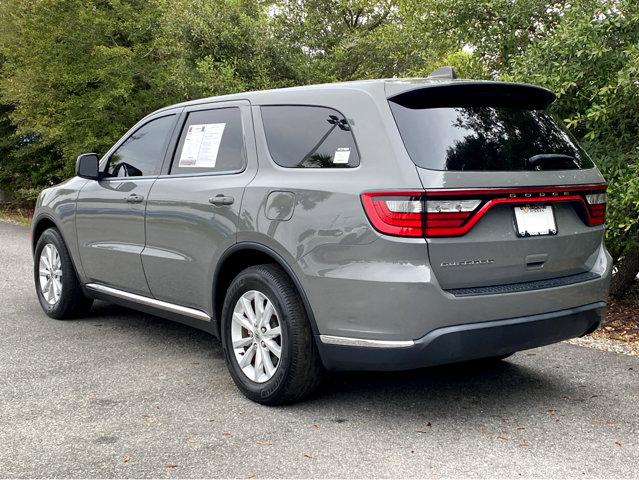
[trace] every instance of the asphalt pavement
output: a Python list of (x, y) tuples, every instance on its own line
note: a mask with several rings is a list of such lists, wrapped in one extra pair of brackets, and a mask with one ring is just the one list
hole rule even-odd
[(227, 373), (219, 341), (195, 329), (105, 303), (97, 303), (87, 319), (57, 322), (43, 315), (34, 292), (28, 228), (0, 222), (0, 477), (445, 477), (449, 476), (498, 477), (639, 477), (639, 358), (564, 344), (519, 353), (498, 364), (471, 364), (400, 373), (357, 373), (332, 375), (314, 398), (298, 405), (274, 408), (257, 405), (241, 396)]

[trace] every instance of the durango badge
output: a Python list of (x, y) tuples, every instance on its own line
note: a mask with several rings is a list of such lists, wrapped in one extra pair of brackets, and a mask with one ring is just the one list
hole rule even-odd
[(464, 266), (479, 265), (483, 265), (490, 264), (494, 263), (494, 259), (491, 258), (487, 259), (468, 260), (458, 261), (442, 262), (441, 265), (443, 267)]

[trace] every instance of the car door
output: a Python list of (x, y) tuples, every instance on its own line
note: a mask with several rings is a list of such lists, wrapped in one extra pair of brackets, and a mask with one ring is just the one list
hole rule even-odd
[(145, 232), (144, 217), (148, 194), (161, 169), (169, 140), (175, 126), (178, 112), (156, 115), (138, 124), (121, 139), (105, 156), (101, 162), (102, 178), (98, 181), (88, 181), (79, 194), (77, 202), (76, 227), (82, 265), (90, 283), (96, 283), (134, 293), (149, 296), (150, 292), (144, 275), (140, 255), (145, 245)]
[(255, 174), (257, 162), (249, 101), (235, 101), (187, 107), (182, 115), (178, 139), (172, 155), (149, 193), (146, 220), (146, 245), (142, 253), (142, 262), (151, 293), (159, 300), (198, 309), (211, 314), (213, 272), (217, 261), (222, 253), (235, 242), (242, 197), (245, 187)]

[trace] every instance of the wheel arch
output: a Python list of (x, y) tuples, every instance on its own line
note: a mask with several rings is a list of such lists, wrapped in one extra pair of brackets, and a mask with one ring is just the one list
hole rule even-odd
[(237, 274), (246, 268), (255, 265), (267, 263), (277, 264), (284, 270), (292, 281), (301, 299), (309, 319), (313, 333), (317, 336), (318, 332), (312, 308), (302, 285), (293, 269), (281, 255), (271, 248), (259, 243), (246, 241), (237, 243), (225, 251), (218, 262), (213, 279), (213, 316), (216, 320), (215, 333), (220, 336), (222, 306), (224, 302), (224, 295), (228, 287)]
[(62, 228), (58, 224), (49, 214), (43, 213), (34, 218), (32, 225), (31, 236), (31, 244), (32, 254), (35, 255), (35, 250), (39, 239), (44, 232), (50, 228), (55, 228), (59, 234), (67, 249), (76, 275), (81, 284), (83, 284), (82, 278), (80, 274), (79, 265), (80, 260), (76, 259), (72, 251), (73, 246), (69, 244)]
[(55, 228), (59, 232), (66, 244), (66, 240), (64, 237), (61, 229), (51, 217), (47, 215), (40, 215), (33, 223), (31, 238), (31, 246), (32, 252), (34, 252), (38, 241), (43, 232), (49, 228)]

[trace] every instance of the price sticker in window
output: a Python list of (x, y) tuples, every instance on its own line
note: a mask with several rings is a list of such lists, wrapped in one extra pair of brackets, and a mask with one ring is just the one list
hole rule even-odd
[(349, 162), (350, 152), (350, 148), (346, 147), (339, 147), (335, 152), (333, 159), (333, 163), (336, 164), (346, 164)]

